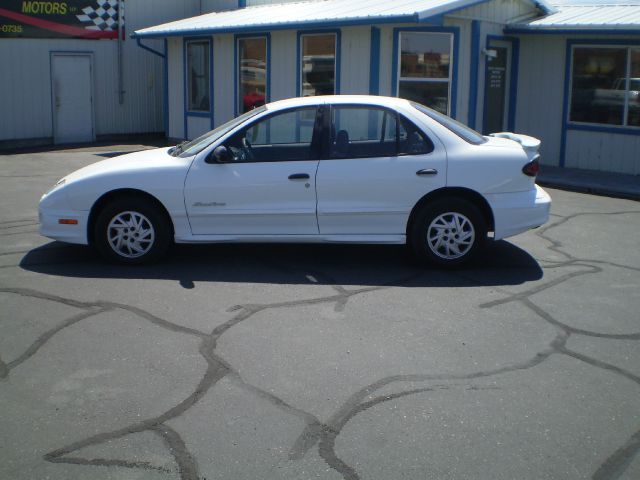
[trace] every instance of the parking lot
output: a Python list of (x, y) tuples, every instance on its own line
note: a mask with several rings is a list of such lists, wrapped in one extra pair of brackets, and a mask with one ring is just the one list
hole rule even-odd
[(471, 267), (453, 272), (417, 267), (403, 246), (233, 245), (176, 246), (167, 260), (154, 266), (125, 267), (106, 264), (87, 247), (65, 245), (37, 235), (37, 201), (54, 182), (75, 168), (142, 146), (123, 145), (0, 156), (0, 478), (5, 479), (396, 479), (640, 479), (640, 202), (550, 190), (553, 201), (551, 221), (543, 227), (491, 246)]

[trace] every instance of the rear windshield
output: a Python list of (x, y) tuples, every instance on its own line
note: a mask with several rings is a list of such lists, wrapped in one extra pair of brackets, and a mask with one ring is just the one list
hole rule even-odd
[(476, 145), (483, 143), (487, 141), (481, 134), (461, 123), (449, 117), (423, 105), (414, 102), (410, 102), (413, 107), (445, 127), (467, 142)]

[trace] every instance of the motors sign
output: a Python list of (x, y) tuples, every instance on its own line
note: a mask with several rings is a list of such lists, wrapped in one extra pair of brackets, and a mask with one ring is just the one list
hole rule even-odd
[(122, 0), (1, 0), (0, 5), (0, 38), (11, 37), (46, 38), (72, 37), (90, 39), (118, 38), (118, 17), (121, 13)]

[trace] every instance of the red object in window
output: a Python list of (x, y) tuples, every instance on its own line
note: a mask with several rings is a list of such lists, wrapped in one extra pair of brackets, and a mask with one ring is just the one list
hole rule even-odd
[(243, 98), (244, 113), (255, 108), (261, 106), (265, 104), (265, 96), (257, 92), (252, 92), (245, 95)]

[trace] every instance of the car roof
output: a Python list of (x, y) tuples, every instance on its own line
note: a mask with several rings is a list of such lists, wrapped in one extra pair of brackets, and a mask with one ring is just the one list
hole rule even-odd
[(370, 95), (328, 95), (324, 96), (319, 96), (297, 97), (273, 102), (266, 105), (268, 110), (277, 110), (295, 107), (299, 107), (308, 105), (329, 104), (371, 105), (382, 106), (395, 109), (400, 106), (407, 106), (408, 101), (397, 97), (374, 96)]

